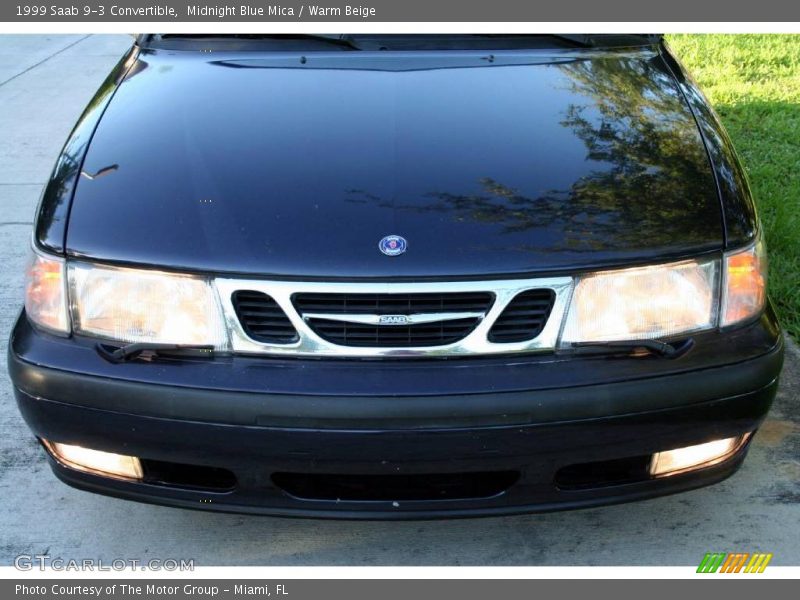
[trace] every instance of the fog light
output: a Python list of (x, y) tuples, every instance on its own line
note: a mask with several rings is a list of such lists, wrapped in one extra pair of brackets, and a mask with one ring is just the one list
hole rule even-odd
[(687, 471), (720, 463), (736, 453), (746, 442), (750, 435), (748, 433), (740, 436), (717, 440), (706, 443), (655, 453), (650, 464), (650, 475), (655, 476), (672, 475)]
[(84, 448), (79, 446), (64, 444), (43, 440), (44, 445), (60, 462), (71, 468), (90, 473), (132, 480), (141, 480), (143, 476), (140, 460), (136, 457), (122, 455)]

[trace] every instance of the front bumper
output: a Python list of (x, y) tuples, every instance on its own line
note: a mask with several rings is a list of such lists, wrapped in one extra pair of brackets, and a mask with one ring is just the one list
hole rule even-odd
[[(23, 314), (15, 328), (9, 348), (9, 368), (22, 414), (38, 438), (140, 457), (155, 465), (189, 465), (207, 468), (193, 479), (177, 471), (149, 482), (122, 481), (70, 469), (50, 457), (56, 476), (75, 487), (130, 499), (191, 508), (283, 515), (352, 518), (423, 518), (513, 513), (574, 508), (640, 499), (694, 488), (724, 479), (739, 467), (747, 451), (746, 445), (722, 463), (685, 474), (653, 479), (638, 470), (636, 459), (658, 452), (756, 431), (776, 394), (784, 347), (771, 309), (759, 321), (734, 332), (697, 335), (695, 351), (677, 362), (658, 358), (541, 356), (443, 361), (314, 361), (235, 357), (210, 361), (161, 359), (113, 365), (101, 360), (87, 340), (55, 338), (32, 330)], [(563, 478), (576, 465), (601, 464), (596, 480)], [(204, 485), (203, 473), (231, 473), (236, 483)]]

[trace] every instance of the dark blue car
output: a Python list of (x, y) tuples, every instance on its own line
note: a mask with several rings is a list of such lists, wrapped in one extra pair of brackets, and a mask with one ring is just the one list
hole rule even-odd
[(47, 453), (56, 476), (72, 486), (124, 498), (191, 508), (284, 515), (366, 518), (422, 518), (511, 513), (581, 507), (646, 498), (718, 482), (737, 470), (775, 395), (783, 356), (780, 328), (766, 294), (766, 263), (762, 232), (742, 167), (716, 115), (659, 36), (369, 35), (142, 35), (101, 86), (68, 139), (41, 200), (32, 243), (25, 307), (10, 337), (9, 366), (20, 410)]

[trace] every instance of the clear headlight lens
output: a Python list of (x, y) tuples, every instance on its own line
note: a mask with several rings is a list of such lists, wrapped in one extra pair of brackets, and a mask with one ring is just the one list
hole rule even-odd
[(128, 343), (145, 342), (196, 345), (211, 345), (220, 350), (227, 349), (227, 335), (215, 291), (207, 280), (191, 276), (136, 269), (104, 267), (78, 263), (69, 265), (70, 296), (74, 331)]
[(577, 281), (561, 343), (615, 341), (660, 338), (713, 327), (717, 323), (719, 260), (686, 261), (656, 266), (599, 272), (583, 276)]
[(724, 327), (756, 316), (763, 310), (766, 303), (767, 271), (767, 260), (763, 242), (759, 240), (756, 244), (743, 250), (725, 255), (725, 289), (721, 325)]
[(63, 260), (34, 252), (31, 253), (26, 273), (25, 310), (28, 317), (34, 324), (53, 333), (68, 334), (70, 329), (67, 309), (65, 277), (65, 265)]

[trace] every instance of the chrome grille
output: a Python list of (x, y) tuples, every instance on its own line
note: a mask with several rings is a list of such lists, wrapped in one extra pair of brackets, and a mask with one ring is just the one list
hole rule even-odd
[[(554, 349), (573, 284), (571, 277), (452, 282), (390, 282), (307, 282), (217, 278), (215, 282), (231, 337), (233, 352), (244, 353), (304, 356), (367, 357), (461, 356), (544, 351)], [(251, 305), (258, 292), (275, 303), (258, 307)], [(246, 315), (237, 301), (243, 292), (247, 292)]]

